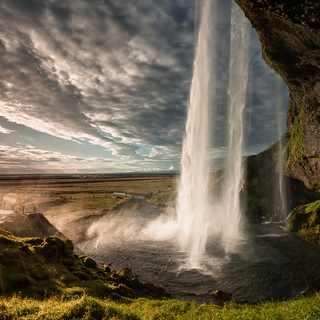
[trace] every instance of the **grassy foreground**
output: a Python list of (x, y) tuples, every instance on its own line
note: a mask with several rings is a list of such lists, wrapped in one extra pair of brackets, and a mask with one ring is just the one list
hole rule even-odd
[(0, 229), (0, 288), (3, 293), (0, 297), (0, 319), (138, 319), (320, 319), (320, 295), (316, 294), (311, 297), (302, 297), (298, 299), (284, 302), (266, 302), (256, 305), (238, 304), (232, 301), (222, 307), (212, 304), (199, 305), (193, 302), (175, 300), (166, 298), (158, 286), (146, 283), (141, 283), (136, 279), (125, 269), (116, 272), (106, 266), (102, 268), (98, 267), (93, 259), (85, 256), (79, 256), (73, 253), (73, 247), (70, 240), (51, 237), (46, 239), (32, 238), (18, 238), (6, 231)]
[(105, 299), (99, 299), (88, 296), (84, 296), (77, 300), (61, 301), (58, 297), (54, 297), (40, 301), (27, 298), (22, 299), (18, 296), (7, 298), (4, 297), (0, 298), (0, 319), (92, 319), (125, 319), (129, 320), (142, 319), (208, 319), (274, 319), (320, 319), (320, 297), (318, 293), (316, 296), (284, 302), (269, 302), (258, 305), (240, 305), (232, 302), (222, 307), (210, 304), (200, 305), (185, 301), (170, 300), (164, 301), (157, 301), (145, 299), (132, 300), (123, 298), (116, 301)]

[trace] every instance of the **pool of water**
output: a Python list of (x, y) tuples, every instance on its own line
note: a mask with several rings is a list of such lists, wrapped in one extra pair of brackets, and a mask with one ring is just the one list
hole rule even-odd
[(112, 268), (117, 270), (126, 267), (132, 268), (133, 274), (139, 274), (139, 281), (149, 281), (163, 286), (174, 298), (181, 299), (193, 300), (199, 303), (217, 301), (212, 295), (213, 290), (225, 289), (233, 293), (233, 298), (253, 302), (263, 299), (282, 299), (296, 296), (308, 287), (310, 283), (320, 275), (320, 252), (310, 245), (285, 230), (283, 223), (251, 223), (246, 226), (243, 239), (237, 243), (233, 252), (226, 254), (219, 239), (213, 238), (208, 240), (205, 254), (196, 262), (189, 262), (188, 253), (181, 250), (174, 238), (166, 240), (154, 240), (150, 237), (141, 236), (145, 227), (149, 220), (157, 218), (161, 213), (159, 209), (144, 203), (145, 199), (136, 199), (142, 203), (140, 213), (130, 217), (106, 217), (96, 223), (95, 230), (88, 240), (78, 245), (84, 253), (93, 257), (100, 263), (112, 263)]

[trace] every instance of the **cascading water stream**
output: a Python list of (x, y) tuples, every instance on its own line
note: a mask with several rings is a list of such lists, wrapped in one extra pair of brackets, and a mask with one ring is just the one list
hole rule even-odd
[(177, 208), (179, 231), (179, 238), (182, 248), (190, 252), (190, 260), (197, 260), (197, 256), (203, 254), (207, 237), (208, 225), (207, 220), (209, 212), (208, 195), (209, 171), (209, 164), (207, 158), (207, 153), (209, 142), (209, 94), (210, 72), (210, 62), (212, 58), (210, 43), (211, 32), (210, 27), (210, 19), (211, 5), (212, 1), (207, 0), (198, 3), (197, 9), (200, 9), (200, 21), (198, 39), (195, 56), (193, 76), (190, 95), (188, 114), (186, 125), (186, 134), (183, 143), (183, 148), (181, 162), (182, 167)]
[(209, 111), (212, 106), (209, 97), (211, 88), (214, 88), (215, 77), (210, 78), (211, 70), (211, 61), (215, 60), (215, 47), (211, 42), (215, 37), (215, 28), (210, 29), (210, 21), (215, 20), (209, 13), (218, 11), (211, 5), (217, 5), (217, 1), (204, 0), (200, 2), (200, 24), (194, 64), (194, 70), (190, 94), (188, 114), (186, 125), (186, 134), (184, 139), (181, 163), (182, 167), (178, 193), (177, 211), (179, 230), (179, 238), (182, 248), (188, 251), (192, 262), (197, 262), (204, 253), (208, 236), (212, 234), (221, 235), (227, 252), (231, 248), (230, 243), (235, 239), (239, 238), (241, 214), (239, 194), (242, 186), (243, 174), (242, 160), (243, 128), (242, 114), (245, 105), (246, 89), (248, 80), (249, 58), (250, 24), (238, 6), (232, 2), (230, 63), (229, 100), (229, 137), (227, 165), (221, 203), (211, 206), (208, 198), (209, 176), (210, 164), (208, 160), (209, 138), (210, 133), (209, 126)]
[(278, 217), (280, 221), (285, 221), (287, 214), (286, 198), (284, 182), (284, 177), (283, 172), (284, 168), (283, 147), (283, 142), (282, 137), (284, 130), (282, 126), (282, 121), (281, 111), (283, 106), (282, 91), (282, 82), (280, 76), (276, 75), (275, 83), (276, 85), (276, 103), (277, 125), (277, 132), (279, 139), (278, 150), (279, 154), (278, 161), (278, 174), (279, 190), (280, 202), (279, 217)]
[(243, 113), (246, 102), (246, 91), (248, 82), (250, 54), (249, 55), (250, 37), (250, 24), (239, 7), (233, 2), (231, 17), (231, 43), (230, 54), (229, 77), (229, 88), (228, 92), (229, 96), (228, 122), (229, 126), (228, 131), (228, 151), (226, 165), (226, 173), (222, 191), (222, 204), (220, 208), (223, 224), (222, 235), (225, 248), (227, 252), (234, 246), (235, 240), (241, 238), (241, 221), (242, 215), (240, 201), (240, 194), (243, 184), (243, 174), (244, 172), (242, 154), (243, 148)]

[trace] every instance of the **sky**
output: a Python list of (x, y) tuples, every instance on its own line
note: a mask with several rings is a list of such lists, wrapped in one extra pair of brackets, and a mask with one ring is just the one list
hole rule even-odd
[[(196, 0), (19, 0), (0, 0), (0, 174), (159, 172), (172, 172), (180, 170), (180, 159), (186, 119), (196, 40)], [(246, 139), (244, 155), (259, 153), (278, 138), (277, 124), (279, 120), (281, 133), (285, 131), (285, 117), (288, 100), (288, 90), (281, 80), (263, 61), (258, 36), (252, 28), (250, 51), (250, 72), (245, 113), (245, 133)], [(216, 138), (209, 152), (215, 170), (222, 166), (226, 147), (225, 130), (227, 119), (229, 46), (230, 42), (230, 0), (218, 0), (219, 15), (213, 23), (218, 30), (217, 64), (215, 70), (219, 80), (212, 90), (216, 98), (218, 111), (211, 120), (212, 131)]]

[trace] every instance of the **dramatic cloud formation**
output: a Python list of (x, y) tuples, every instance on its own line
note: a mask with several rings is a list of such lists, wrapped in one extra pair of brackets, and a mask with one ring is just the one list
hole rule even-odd
[[(0, 84), (0, 160), (3, 173), (52, 172), (103, 172), (166, 171), (179, 169), (179, 162), (193, 62), (195, 2), (191, 0), (164, 1), (148, 0), (76, 0), (15, 0), (2, 0), (0, 4), (0, 63), (1, 67)], [(248, 152), (259, 151), (276, 139), (274, 109), (274, 81), (269, 81), (274, 75), (265, 65), (261, 58), (260, 46), (255, 34), (252, 47), (252, 66), (251, 122), (247, 121)], [(219, 100), (221, 123), (218, 132), (225, 125), (225, 113), (228, 54), (230, 2), (220, 1), (221, 12), (219, 19), (221, 32), (219, 54), (222, 60), (217, 71), (221, 77), (217, 95)], [(223, 137), (213, 153), (223, 156)], [(265, 115), (270, 120), (266, 127)]]

